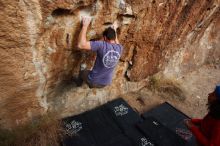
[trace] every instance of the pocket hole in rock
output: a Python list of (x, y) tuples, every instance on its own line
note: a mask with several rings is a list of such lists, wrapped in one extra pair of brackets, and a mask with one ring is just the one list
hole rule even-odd
[(68, 33), (67, 32), (66, 39), (66, 44), (69, 45), (69, 37), (70, 37)]
[(74, 13), (70, 12), (72, 11), (68, 9), (59, 8), (55, 9), (52, 13), (52, 16), (56, 17), (61, 16), (65, 16), (63, 15), (67, 16), (65, 15), (71, 15)]
[(107, 22), (102, 25), (112, 25), (112, 23), (111, 22)]

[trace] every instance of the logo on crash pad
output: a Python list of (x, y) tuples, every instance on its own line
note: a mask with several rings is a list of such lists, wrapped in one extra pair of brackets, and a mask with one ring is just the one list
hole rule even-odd
[(79, 132), (83, 127), (82, 128), (82, 123), (81, 123), (77, 121), (74, 120), (72, 121), (71, 122), (66, 124), (65, 127), (68, 135), (73, 135)]
[(127, 107), (122, 104), (118, 106), (116, 106), (114, 107), (114, 111), (116, 116), (122, 116), (128, 114), (128, 107)]
[(149, 140), (144, 137), (142, 138), (141, 139), (141, 146), (154, 146), (154, 144), (152, 144)]

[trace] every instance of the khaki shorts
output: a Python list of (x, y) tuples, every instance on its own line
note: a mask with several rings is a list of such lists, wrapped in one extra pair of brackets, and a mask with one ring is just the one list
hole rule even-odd
[(88, 76), (90, 72), (90, 70), (83, 70), (81, 71), (80, 72), (80, 77), (83, 81), (87, 83), (90, 88), (102, 88), (106, 86), (104, 85), (100, 85), (91, 83), (88, 78)]

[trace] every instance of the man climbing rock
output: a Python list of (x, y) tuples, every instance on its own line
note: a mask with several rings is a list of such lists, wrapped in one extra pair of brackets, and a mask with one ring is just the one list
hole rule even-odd
[(80, 71), (80, 75), (79, 76), (80, 82), (77, 83), (79, 87), (83, 82), (84, 81), (88, 84), (90, 88), (101, 88), (106, 86), (107, 85), (111, 84), (114, 70), (120, 58), (123, 48), (119, 43), (116, 32), (117, 26), (118, 28), (117, 23), (114, 23), (113, 26), (108, 28), (104, 30), (103, 35), (103, 40), (105, 41), (87, 41), (86, 36), (87, 30), (89, 25), (91, 21), (91, 18), (82, 17), (82, 27), (81, 31), (79, 35), (78, 44), (78, 48), (81, 49), (88, 50), (96, 52), (97, 56), (92, 70), (86, 70)]

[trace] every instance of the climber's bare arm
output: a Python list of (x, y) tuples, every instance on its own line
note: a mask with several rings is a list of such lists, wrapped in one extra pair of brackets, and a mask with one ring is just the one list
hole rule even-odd
[[(115, 38), (116, 44), (119, 44), (119, 41), (117, 35), (117, 31), (116, 34), (116, 40)], [(115, 31), (116, 31), (116, 30), (115, 29)]]
[(79, 35), (78, 42), (78, 48), (80, 49), (91, 50), (91, 46), (89, 41), (87, 41), (86, 36), (87, 30), (89, 25), (91, 21), (91, 18), (89, 18), (83, 17), (82, 20), (82, 27), (81, 31)]
[(117, 29), (119, 26), (118, 21), (115, 21), (112, 26), (112, 27), (115, 31), (116, 35), (115, 43), (118, 44), (119, 44), (119, 41), (117, 35)]

